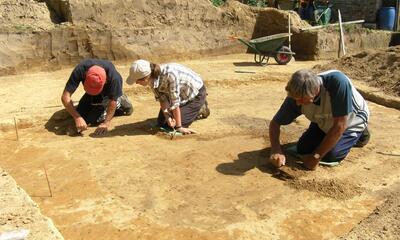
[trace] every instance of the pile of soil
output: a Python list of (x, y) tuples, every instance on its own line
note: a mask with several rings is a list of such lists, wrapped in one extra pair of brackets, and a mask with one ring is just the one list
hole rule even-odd
[(352, 79), (365, 82), (369, 86), (375, 87), (392, 96), (400, 97), (400, 46), (396, 46), (378, 50), (366, 50), (350, 56), (345, 56), (328, 64), (315, 66), (313, 70), (322, 71), (333, 69), (337, 69), (342, 71)]
[(348, 181), (344, 181), (339, 179), (333, 179), (319, 180), (313, 179), (309, 180), (295, 179), (287, 182), (288, 186), (300, 190), (307, 190), (316, 193), (320, 195), (338, 200), (343, 200), (350, 199), (364, 191), (361, 187), (355, 185)]

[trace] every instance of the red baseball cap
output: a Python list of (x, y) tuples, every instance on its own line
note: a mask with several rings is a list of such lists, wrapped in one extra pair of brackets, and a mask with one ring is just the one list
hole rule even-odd
[(91, 67), (90, 67), (86, 73), (86, 77), (84, 82), (83, 84), (85, 92), (90, 95), (96, 95), (100, 94), (106, 81), (106, 74), (105, 69), (99, 66), (95, 65)]

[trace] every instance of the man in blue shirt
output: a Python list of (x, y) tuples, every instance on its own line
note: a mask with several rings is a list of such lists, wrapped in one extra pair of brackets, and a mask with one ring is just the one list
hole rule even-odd
[[(107, 132), (110, 126), (110, 122), (114, 115), (130, 115), (133, 111), (132, 105), (126, 95), (122, 94), (122, 77), (117, 71), (112, 63), (106, 60), (90, 59), (84, 59), (74, 69), (66, 85), (61, 98), (62, 102), (66, 109), (74, 119), (78, 133), (87, 129), (88, 124), (98, 125), (95, 134), (103, 134)], [(82, 81), (85, 92), (75, 110), (71, 97)]]
[(315, 169), (320, 161), (331, 162), (335, 162), (343, 160), (354, 145), (364, 146), (368, 141), (369, 137), (367, 126), (369, 115), (369, 111), (366, 102), (352, 84), (350, 80), (346, 75), (339, 71), (335, 70), (325, 72), (318, 75), (307, 69), (303, 69), (294, 73), (285, 88), (288, 94), (280, 108), (270, 123), (269, 129), (269, 133), (271, 144), (271, 151), (270, 162), (277, 167), (285, 165), (286, 158), (281, 148), (279, 139), (280, 131), (280, 126), (289, 124), (302, 114), (311, 121), (309, 128), (303, 134), (300, 138), (297, 144), (297, 152), (304, 155), (303, 162), (305, 167), (311, 170)]

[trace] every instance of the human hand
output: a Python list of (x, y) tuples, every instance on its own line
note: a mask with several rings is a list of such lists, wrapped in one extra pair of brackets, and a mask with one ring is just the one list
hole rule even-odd
[(109, 127), (109, 123), (104, 122), (100, 124), (97, 128), (94, 133), (96, 135), (102, 135), (106, 133), (107, 133)]
[(75, 119), (75, 124), (78, 131), (79, 132), (86, 130), (87, 130), (87, 124), (83, 118), (81, 117), (79, 117)]
[(192, 134), (192, 133), (196, 134), (198, 132), (194, 130), (189, 128), (179, 127), (181, 128), (178, 128), (175, 130), (185, 135), (188, 134)]
[(168, 127), (169, 125), (172, 129), (173, 128), (176, 126), (176, 122), (175, 119), (171, 118), (173, 117), (168, 117), (167, 120)]
[(270, 156), (269, 160), (274, 166), (278, 168), (284, 165), (285, 165), (286, 161), (286, 158), (284, 154), (280, 153), (272, 153)]
[(303, 166), (309, 170), (313, 171), (316, 170), (317, 167), (319, 162), (319, 159), (316, 159), (312, 156), (314, 155), (308, 155), (304, 156), (302, 160), (303, 162)]

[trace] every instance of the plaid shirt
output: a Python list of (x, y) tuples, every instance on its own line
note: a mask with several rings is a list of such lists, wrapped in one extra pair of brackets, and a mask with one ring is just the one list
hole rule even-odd
[(201, 78), (198, 74), (194, 72), (190, 69), (182, 65), (174, 63), (170, 63), (166, 64), (162, 64), (160, 67), (161, 69), (161, 73), (158, 78), (154, 80), (153, 91), (155, 95), (156, 100), (162, 102), (169, 102), (171, 110), (183, 105), (189, 101), (193, 99), (198, 95), (199, 91), (203, 86), (203, 82)]

